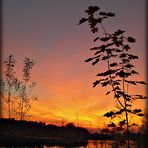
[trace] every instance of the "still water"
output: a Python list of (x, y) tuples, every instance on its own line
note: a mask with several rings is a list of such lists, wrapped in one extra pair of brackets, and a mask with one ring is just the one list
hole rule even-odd
[[(110, 140), (89, 140), (86, 146), (73, 147), (65, 146), (45, 146), (44, 144), (43, 148), (127, 148), (127, 147), (126, 145), (122, 145), (117, 142)], [(143, 148), (143, 146), (138, 146), (135, 142), (131, 141), (133, 142), (130, 142), (130, 148)]]

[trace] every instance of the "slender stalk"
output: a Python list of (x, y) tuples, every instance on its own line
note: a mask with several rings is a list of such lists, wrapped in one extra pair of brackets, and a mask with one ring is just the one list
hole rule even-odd
[(21, 109), (20, 120), (24, 119), (23, 118), (23, 108), (24, 104), (23, 106), (24, 100), (23, 102), (23, 98), (22, 96), (21, 103)]
[[(127, 138), (128, 145), (127, 143), (128, 147), (129, 148), (130, 147), (129, 142), (129, 126), (128, 117), (127, 106), (126, 97), (122, 97), (124, 98), (124, 106), (118, 98), (116, 98), (118, 102), (123, 108), (124, 110), (125, 108), (125, 112), (126, 124)], [(112, 83), (112, 79), (111, 74), (109, 74), (110, 82), (111, 80), (111, 85), (115, 95), (116, 95), (116, 90), (115, 92), (114, 85)], [(123, 90), (124, 95), (125, 93), (125, 80), (123, 76), (122, 82)], [(101, 25), (105, 35), (105, 37), (107, 37), (107, 33), (103, 24), (101, 22)], [(107, 59), (108, 70), (110, 70), (110, 66), (108, 65), (110, 65), (110, 61), (111, 60)], [(122, 64), (122, 69), (124, 69), (124, 67)], [(107, 54), (108, 56), (108, 53)]]
[(7, 99), (8, 103), (8, 117), (10, 120), (11, 116), (11, 108), (10, 110), (11, 106), (10, 104), (11, 102), (11, 92), (10, 79), (8, 81), (8, 101)]
[(25, 79), (24, 82), (25, 80), (24, 84), (25, 82), (23, 93), (22, 99), (21, 102), (22, 100), (21, 105), (21, 114), (20, 119), (23, 120), (25, 115), (24, 114), (24, 104), (26, 99), (25, 94), (26, 96), (26, 83), (27, 83)]
[[(128, 148), (129, 148), (129, 124), (128, 117), (127, 106), (126, 97), (123, 97), (124, 99), (125, 110), (126, 122), (126, 128), (127, 134)], [(125, 94), (125, 80), (123, 76), (122, 83), (123, 87), (123, 91)]]
[[(26, 97), (26, 93), (27, 81), (25, 79), (25, 83), (24, 96), (24, 104), (25, 106)], [(23, 119), (25, 116), (25, 110), (23, 113)]]
[[(109, 76), (111, 82), (111, 86), (113, 90), (115, 96), (117, 94), (115, 90), (114, 85), (112, 83), (112, 78), (110, 73)], [(107, 34), (103, 24), (101, 22), (101, 25), (105, 35), (106, 38), (107, 36)], [(123, 108), (124, 110), (125, 108), (125, 107), (118, 98), (116, 98), (118, 102)], [(110, 63), (109, 59), (107, 59), (107, 62), (108, 70), (110, 70), (110, 65), (109, 67)], [(107, 54), (108, 54), (108, 53), (107, 52)]]
[[(123, 98), (124, 100), (125, 112), (126, 126), (127, 137), (127, 141), (128, 143), (127, 142), (128, 148), (130, 147), (129, 142), (129, 120), (128, 116), (127, 105), (126, 96), (124, 95)], [(125, 95), (125, 79), (123, 76), (122, 81), (122, 88), (123, 92)], [(122, 62), (122, 69), (124, 72), (124, 66)], [(124, 51), (123, 49), (123, 53), (124, 55)]]
[(11, 118), (10, 111), (11, 113), (10, 106), (10, 92), (8, 92), (8, 116), (9, 120)]

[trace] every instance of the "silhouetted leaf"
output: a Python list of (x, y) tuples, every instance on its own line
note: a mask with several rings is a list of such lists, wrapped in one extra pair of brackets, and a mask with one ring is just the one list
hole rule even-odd
[(89, 62), (93, 60), (93, 58), (89, 58), (85, 60), (85, 62)]
[(110, 53), (110, 56), (112, 52), (111, 49), (106, 49), (107, 54), (109, 55)]
[(91, 14), (92, 14), (100, 9), (98, 6), (89, 6), (87, 10), (85, 10), (86, 13)]
[(111, 111), (104, 114), (105, 117), (110, 117), (114, 116), (114, 113), (115, 112)]
[(117, 63), (115, 62), (113, 63), (111, 63), (110, 66), (111, 67), (117, 66)]
[(79, 24), (77, 25), (79, 25), (87, 21), (89, 19), (83, 18), (79, 21)]
[(127, 59), (122, 59), (123, 63), (127, 63), (131, 61)]
[(129, 37), (127, 38), (128, 42), (134, 43), (135, 41), (136, 40), (132, 37)]
[(107, 15), (107, 13), (105, 12), (100, 12), (99, 15)]
[(94, 48), (90, 48), (90, 50), (98, 50), (100, 48), (98, 47), (92, 47)]
[(116, 36), (117, 36), (124, 33), (125, 31), (119, 29), (113, 34)]
[(133, 81), (125, 80), (125, 82), (135, 85), (136, 85), (136, 81)]
[(144, 115), (145, 114), (139, 113), (138, 116), (143, 117)]
[(124, 126), (126, 122), (126, 120), (123, 120), (119, 122), (120, 127), (121, 126)]
[(108, 85), (109, 83), (110, 85), (110, 81), (105, 81), (107, 82), (103, 82), (101, 83), (102, 87), (104, 87)]
[(126, 109), (127, 112), (131, 113), (133, 112), (129, 109)]
[[(96, 55), (102, 52), (101, 50), (97, 51), (96, 50), (95, 55)], [(100, 54), (100, 56), (101, 56), (101, 55)]]
[(97, 64), (99, 62), (99, 58), (95, 60), (92, 64), (93, 65)]
[(145, 96), (137, 94), (138, 95), (134, 95), (134, 99), (146, 99), (148, 97), (146, 96)]
[(102, 59), (103, 60), (109, 59), (111, 57), (109, 56), (103, 56)]
[(120, 95), (116, 94), (115, 93), (114, 98), (118, 98), (116, 99), (120, 98)]
[(135, 66), (131, 64), (130, 64), (125, 65), (126, 68), (130, 68)]
[(122, 91), (117, 91), (118, 94), (124, 96), (125, 96), (125, 93)]
[(108, 43), (108, 44), (104, 46), (109, 47), (115, 44), (115, 42), (111, 42), (113, 43)]
[(114, 40), (114, 44), (118, 47), (120, 46), (120, 42), (116, 40), (115, 42)]
[(116, 115), (120, 115), (126, 110), (124, 109), (120, 109), (120, 111), (115, 112)]
[(97, 19), (91, 16), (88, 21), (89, 21), (89, 25), (91, 29), (95, 28), (95, 27), (97, 24)]
[(94, 33), (98, 32), (98, 28), (94, 28), (96, 27), (92, 28), (91, 32), (92, 30), (92, 33)]
[(102, 21), (102, 18), (98, 18), (97, 21), (99, 23), (103, 22)]
[(94, 39), (94, 42), (98, 40), (100, 38), (98, 37)]
[(116, 51), (114, 52), (122, 52), (122, 50), (117, 48), (113, 49)]
[(115, 81), (113, 81), (113, 85), (119, 85), (120, 83), (121, 82)]
[(124, 53), (123, 52), (120, 56), (120, 58), (125, 58), (127, 55)]
[(133, 112), (136, 113), (142, 112), (142, 110), (140, 109), (134, 109)]
[(112, 38), (112, 42), (113, 40), (114, 42), (118, 40), (118, 37), (117, 36), (113, 34)]
[(124, 72), (122, 69), (120, 72), (116, 73), (116, 76), (123, 77), (125, 78), (126, 77), (130, 76), (132, 74), (128, 72)]
[(126, 104), (126, 106), (131, 107), (133, 106), (130, 104)]
[(122, 90), (118, 87), (120, 86), (116, 86), (114, 89), (114, 91), (118, 90)]
[(132, 100), (128, 97), (126, 97), (126, 101), (128, 101), (128, 102)]
[(104, 42), (109, 40), (111, 37), (104, 37), (102, 38), (99, 39)]
[(129, 54), (128, 55), (128, 59), (132, 60), (133, 59), (138, 59), (138, 56), (133, 55)]
[(95, 76), (106, 76), (112, 74), (116, 72), (116, 70), (106, 70), (108, 71), (101, 73), (99, 73)]
[[(111, 76), (111, 79), (117, 78), (115, 76)], [(115, 72), (117, 70), (116, 68)]]
[(106, 95), (110, 94), (110, 92), (109, 90), (106, 94)]
[(105, 51), (106, 46), (105, 45), (101, 45), (99, 48), (103, 51)]
[(103, 73), (99, 73), (95, 76), (103, 76), (105, 74)]
[(124, 45), (123, 47), (127, 52), (130, 48), (130, 46), (128, 45)]
[(135, 81), (138, 83), (145, 85), (147, 85), (147, 83), (143, 81)]
[(134, 70), (132, 70), (131, 73), (134, 74), (140, 74)]
[(94, 87), (100, 83), (101, 82), (97, 80), (93, 83), (93, 87)]
[(116, 15), (114, 13), (110, 12), (109, 11), (106, 15), (110, 17), (114, 17)]

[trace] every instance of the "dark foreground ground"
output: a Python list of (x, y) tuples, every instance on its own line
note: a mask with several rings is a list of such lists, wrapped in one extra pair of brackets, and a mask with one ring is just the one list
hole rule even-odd
[[(46, 125), (45, 123), (40, 122), (13, 120), (15, 119), (0, 119), (0, 147), (5, 146), (5, 147), (12, 146), (26, 146), (30, 147), (37, 146), (42, 147), (43, 145), (50, 146), (57, 146), (55, 145), (61, 146), (76, 147), (81, 146), (85, 146), (87, 145), (87, 141), (88, 139), (99, 140), (113, 140), (121, 138), (113, 134), (102, 133), (98, 133), (92, 134), (86, 129), (81, 127), (76, 127), (74, 124), (70, 123), (65, 126), (61, 126), (61, 127), (54, 125), (50, 124)], [(130, 136), (131, 139), (137, 141), (142, 144), (144, 143), (143, 138), (144, 140), (144, 135), (131, 133)]]

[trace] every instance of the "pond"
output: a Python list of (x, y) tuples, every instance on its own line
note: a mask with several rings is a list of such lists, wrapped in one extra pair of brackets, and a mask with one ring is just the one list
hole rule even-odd
[[(124, 144), (121, 145), (121, 144), (112, 140), (88, 140), (87, 144), (84, 146), (79, 146), (75, 147), (69, 146), (48, 146), (44, 145), (43, 148), (126, 148), (128, 147)], [(137, 144), (135, 143), (137, 142), (131, 141), (130, 142), (130, 148), (144, 148), (144, 146)]]

